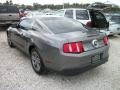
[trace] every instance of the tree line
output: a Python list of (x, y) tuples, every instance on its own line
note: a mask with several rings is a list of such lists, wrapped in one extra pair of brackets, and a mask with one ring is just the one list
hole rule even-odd
[[(62, 9), (63, 7), (63, 5), (59, 5), (49, 4), (41, 5), (43, 4), (33, 3), (33, 5), (26, 5), (22, 4), (22, 5), (17, 4), (13, 4), (12, 0), (8, 1), (8, 0), (4, 3), (0, 3), (2, 5), (16, 5), (19, 9), (23, 9), (26, 10), (24, 9), (33, 10), (42, 10), (46, 8), (48, 8), (54, 10)], [(93, 7), (99, 8), (103, 8), (108, 7), (110, 8), (107, 8), (103, 11), (106, 12), (120, 12), (120, 7), (116, 5), (115, 4), (113, 8), (113, 6), (109, 4), (109, 5), (104, 4), (104, 3), (97, 2), (93, 3), (96, 4), (91, 7), (95, 8)], [(89, 3), (85, 4), (73, 3), (74, 4), (64, 3), (64, 8), (85, 8), (85, 9), (89, 7), (91, 5)]]

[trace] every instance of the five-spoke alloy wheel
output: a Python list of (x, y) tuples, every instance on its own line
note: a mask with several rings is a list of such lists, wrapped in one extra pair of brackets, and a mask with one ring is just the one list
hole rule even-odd
[(41, 58), (39, 53), (36, 48), (33, 48), (31, 51), (31, 63), (34, 70), (37, 74), (43, 74), (43, 73), (45, 70), (42, 60), (42, 58)]

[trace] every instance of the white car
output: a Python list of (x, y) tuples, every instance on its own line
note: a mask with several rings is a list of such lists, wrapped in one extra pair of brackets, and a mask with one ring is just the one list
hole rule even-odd
[(111, 15), (111, 17), (109, 19), (109, 27), (108, 31), (106, 31), (104, 32), (108, 35), (111, 35), (120, 34), (120, 14), (116, 15)]
[(74, 8), (76, 9), (70, 8), (72, 9), (62, 9), (56, 12), (61, 16), (63, 16), (77, 20), (84, 24), (86, 24), (86, 23), (91, 21), (90, 14), (88, 10), (84, 9), (78, 9)]
[(88, 27), (101, 28), (108, 28), (108, 26), (109, 26), (107, 21), (105, 17), (102, 13), (103, 12), (101, 12), (97, 10), (89, 9), (88, 11), (88, 9), (74, 8), (69, 8), (67, 9), (62, 9), (57, 11), (56, 13), (57, 15), (67, 17), (78, 21), (84, 24), (85, 25), (90, 26)]
[(26, 16), (26, 17), (30, 17), (43, 15), (54, 15), (54, 13), (48, 12), (43, 12), (35, 11), (31, 11), (33, 12), (29, 12)]

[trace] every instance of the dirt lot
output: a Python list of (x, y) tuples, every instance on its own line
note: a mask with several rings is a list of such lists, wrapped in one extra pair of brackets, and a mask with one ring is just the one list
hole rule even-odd
[(13, 49), (9, 48), (9, 47), (6, 40), (6, 34), (4, 31), (0, 31), (0, 90), (120, 90), (120, 36), (116, 36), (110, 37), (110, 44), (111, 42), (110, 53), (109, 62), (94, 69), (88, 71), (84, 73), (74, 76), (66, 76), (54, 73), (48, 73), (48, 74), (43, 76), (39, 76), (33, 71), (29, 58), (23, 54), (23, 53), (16, 49)]

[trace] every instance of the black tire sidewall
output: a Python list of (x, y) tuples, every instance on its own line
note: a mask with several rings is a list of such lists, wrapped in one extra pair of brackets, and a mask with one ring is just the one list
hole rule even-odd
[[(40, 75), (44, 73), (45, 70), (43, 62), (41, 57), (37, 49), (38, 48), (33, 48), (30, 53), (31, 62), (33, 69), (36, 73)], [(33, 65), (32, 60), (32, 54), (31, 56), (32, 52), (37, 52), (38, 56), (39, 54), (40, 62), (40, 66), (41, 64), (40, 68), (39, 72), (38, 70), (37, 72)]]
[[(11, 36), (8, 32), (7, 36), (7, 40), (8, 44), (12, 49), (14, 46), (14, 45), (11, 40)], [(9, 42), (10, 39), (11, 43)], [(8, 39), (9, 37), (9, 40)]]

